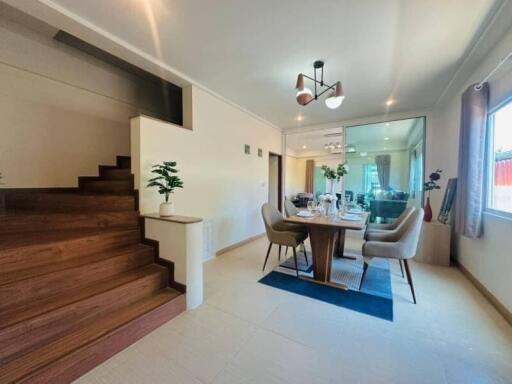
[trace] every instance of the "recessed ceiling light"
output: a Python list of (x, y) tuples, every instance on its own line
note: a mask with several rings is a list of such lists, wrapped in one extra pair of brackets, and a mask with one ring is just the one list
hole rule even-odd
[(302, 149), (307, 149), (307, 147), (308, 146), (304, 145), (303, 144)]
[(360, 155), (362, 157), (366, 157), (367, 156), (367, 152), (361, 152)]
[(382, 149), (387, 150), (387, 147), (385, 147)]
[(386, 123), (385, 126), (390, 126), (390, 123)]
[(394, 104), (395, 102), (395, 100), (393, 99), (388, 99), (385, 104), (387, 105), (385, 106), (390, 106)]
[(387, 141), (391, 139), (389, 137), (385, 137), (384, 140)]
[(296, 117), (296, 120), (300, 122), (301, 121), (303, 121), (304, 117), (301, 115), (300, 115)]

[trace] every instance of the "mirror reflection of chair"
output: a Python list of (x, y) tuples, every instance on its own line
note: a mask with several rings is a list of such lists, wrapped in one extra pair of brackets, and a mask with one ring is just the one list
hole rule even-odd
[[(382, 233), (378, 236), (378, 240), (368, 240), (363, 245), (362, 252), (364, 257), (370, 262), (373, 257), (379, 257), (403, 260), (407, 277), (408, 284), (410, 285), (414, 303), (416, 304), (416, 298), (409, 264), (408, 260), (415, 257), (422, 226), (424, 213), (422, 209), (414, 209), (404, 221), (402, 225), (399, 225), (396, 230), (386, 233)], [(361, 286), (367, 270), (366, 267), (361, 282)], [(375, 234), (370, 236), (376, 236)]]
[[(303, 226), (284, 222), (281, 213), (269, 203), (265, 203), (262, 207), (262, 215), (265, 226), (267, 237), (269, 241), (269, 245), (262, 270), (264, 271), (273, 244), (279, 245), (279, 259), (282, 246), (291, 247), (293, 251), (296, 273), (297, 277), (299, 276), (296, 249), (300, 244), (304, 245), (304, 242), (308, 236), (307, 229), (305, 231)], [(309, 263), (305, 252), (306, 263)]]

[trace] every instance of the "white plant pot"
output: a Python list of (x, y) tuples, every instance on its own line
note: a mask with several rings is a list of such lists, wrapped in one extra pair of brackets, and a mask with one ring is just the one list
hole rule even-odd
[(172, 216), (174, 213), (174, 205), (171, 201), (167, 203), (164, 202), (160, 204), (159, 213), (159, 214), (161, 217), (165, 217)]

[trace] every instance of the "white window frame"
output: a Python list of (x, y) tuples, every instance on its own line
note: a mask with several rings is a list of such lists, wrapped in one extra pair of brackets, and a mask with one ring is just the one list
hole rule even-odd
[(492, 208), (493, 199), (494, 177), (495, 166), (494, 149), (494, 116), (497, 111), (511, 104), (512, 106), (512, 96), (499, 104), (488, 112), (487, 124), (486, 151), (485, 182), (485, 206), (484, 213), (503, 218), (512, 221), (512, 212), (504, 211)]

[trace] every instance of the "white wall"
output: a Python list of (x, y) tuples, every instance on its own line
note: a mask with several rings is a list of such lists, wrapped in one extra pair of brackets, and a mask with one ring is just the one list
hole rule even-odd
[[(512, 221), (500, 218), (486, 213), (484, 217), (484, 234), (482, 238), (474, 240), (463, 237), (458, 238), (458, 250), (455, 256), (461, 264), (483, 284), (508, 310), (512, 312), (512, 280), (510, 276), (512, 269), (512, 259), (511, 255), (512, 243)], [(468, 79), (463, 87), (452, 97), (447, 100), (443, 100), (434, 111), (433, 127), (430, 140), (427, 141), (427, 162), (426, 173), (437, 168), (443, 169), (442, 190), (444, 191), (447, 179), (457, 175), (459, 126), (460, 122), (461, 93), (470, 85), (479, 82), (498, 62), (512, 48), (512, 28), (501, 40), (499, 44), (489, 52), (485, 59)], [(512, 64), (508, 63), (505, 69), (496, 74), (490, 81), (491, 101), (491, 106), (496, 104), (512, 95)], [(442, 199), (442, 193), (434, 193), (431, 197), (435, 216), (438, 212)]]
[(287, 198), (291, 199), (295, 197), (298, 193), (305, 192), (305, 185), (306, 163), (306, 159), (293, 157), (288, 155), (285, 162), (286, 164), (286, 171), (285, 194)]
[[(142, 213), (156, 212), (162, 199), (155, 189), (146, 189), (145, 185), (150, 177), (150, 169), (153, 164), (166, 160), (177, 161), (184, 187), (172, 196), (178, 214), (200, 217), (213, 223), (214, 250), (216, 251), (265, 232), (261, 216), (261, 206), (268, 200), (268, 191), (269, 151), (281, 154), (281, 132), (198, 88), (192, 87), (192, 102), (193, 130), (188, 130), (154, 119), (143, 117), (132, 119), (132, 141), (132, 150), (140, 149), (140, 170), (135, 169), (136, 182), (139, 186), (140, 200), (140, 209)], [(244, 154), (244, 144), (251, 144), (251, 155)], [(257, 148), (263, 148), (263, 157), (258, 157)]]
[(55, 29), (22, 14), (0, 3), (0, 115), (2, 119), (0, 126), (0, 170), (5, 176), (3, 187), (68, 187), (77, 185), (77, 175), (96, 175), (98, 164), (114, 164), (116, 155), (129, 155), (129, 118), (139, 113), (140, 106), (145, 106), (150, 110), (153, 103), (152, 95), (137, 78), (54, 40)]

